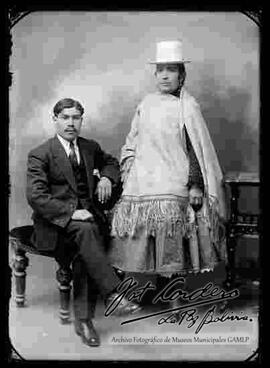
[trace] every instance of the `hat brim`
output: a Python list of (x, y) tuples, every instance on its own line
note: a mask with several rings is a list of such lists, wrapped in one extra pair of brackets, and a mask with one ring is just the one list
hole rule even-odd
[(148, 61), (148, 64), (178, 64), (189, 63), (192, 61), (190, 60), (180, 60), (182, 61), (177, 60), (175, 61)]

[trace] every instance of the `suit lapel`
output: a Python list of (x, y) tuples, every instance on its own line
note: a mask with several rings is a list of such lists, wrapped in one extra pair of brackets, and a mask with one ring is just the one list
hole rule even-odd
[(55, 160), (59, 168), (62, 172), (71, 186), (74, 190), (75, 191), (77, 191), (77, 188), (76, 183), (71, 164), (68, 158), (64, 148), (56, 136), (52, 139), (52, 152)]

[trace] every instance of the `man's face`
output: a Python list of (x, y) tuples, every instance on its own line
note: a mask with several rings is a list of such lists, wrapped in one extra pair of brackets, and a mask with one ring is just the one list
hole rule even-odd
[(68, 141), (72, 141), (76, 138), (77, 138), (80, 133), (82, 122), (82, 117), (80, 111), (78, 110), (74, 107), (70, 108), (66, 108), (61, 111), (58, 115), (53, 117), (54, 123), (55, 121), (56, 133), (58, 134), (62, 137)]
[(175, 91), (176, 91), (179, 86), (179, 71), (178, 64), (157, 64), (155, 73), (157, 80), (157, 85), (159, 90), (163, 93), (171, 93)]

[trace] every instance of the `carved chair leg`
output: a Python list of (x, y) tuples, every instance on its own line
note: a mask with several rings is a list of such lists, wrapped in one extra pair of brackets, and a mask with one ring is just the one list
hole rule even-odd
[(25, 255), (25, 251), (19, 249), (15, 249), (15, 252), (13, 262), (13, 273), (15, 277), (16, 292), (15, 299), (17, 307), (24, 307), (25, 303), (25, 299), (26, 279), (26, 269), (29, 263), (29, 259)]
[[(228, 262), (226, 266), (226, 279), (223, 284), (225, 290), (229, 291), (233, 289), (236, 286), (235, 281), (235, 252), (237, 243), (237, 239), (232, 229), (231, 231), (228, 231), (227, 240), (227, 244)], [(222, 303), (220, 303), (220, 309), (219, 307), (220, 313), (224, 311), (228, 308), (231, 303), (231, 301), (225, 301)]]
[(227, 277), (225, 282), (224, 285), (227, 290), (231, 290), (235, 285), (235, 255), (236, 245), (237, 241), (235, 236), (232, 232), (228, 237), (227, 240), (228, 260), (228, 264), (226, 265), (226, 269)]
[(60, 294), (60, 312), (59, 310), (60, 317), (60, 321), (63, 325), (64, 324), (70, 323), (70, 296), (71, 286), (70, 284), (72, 280), (72, 272), (70, 268), (66, 267), (62, 267), (60, 266), (56, 273), (56, 277), (58, 282)]

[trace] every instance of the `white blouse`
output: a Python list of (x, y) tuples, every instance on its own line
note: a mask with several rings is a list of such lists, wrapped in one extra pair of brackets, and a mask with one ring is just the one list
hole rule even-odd
[(125, 158), (125, 153), (134, 150), (134, 156), (123, 190), (123, 196), (138, 196), (140, 197), (158, 195), (172, 195), (185, 197), (189, 195), (187, 187), (189, 171), (189, 160), (185, 150), (185, 143), (182, 136), (182, 129), (180, 115), (180, 99), (170, 94), (153, 93), (146, 96), (138, 107), (132, 123), (131, 130), (126, 139), (125, 145), (122, 149), (122, 157)]

